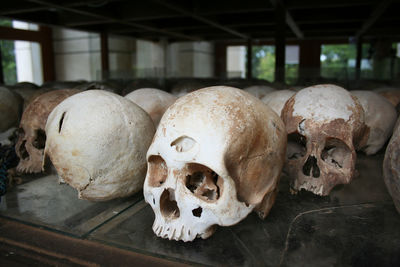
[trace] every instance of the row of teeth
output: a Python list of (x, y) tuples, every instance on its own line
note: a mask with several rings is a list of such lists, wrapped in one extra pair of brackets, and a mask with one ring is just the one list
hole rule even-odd
[[(183, 224), (181, 227), (172, 228), (168, 225), (164, 226), (155, 222), (153, 228), (154, 233), (159, 237), (171, 240), (173, 239), (177, 241), (182, 240), (186, 242), (186, 241), (190, 241), (194, 239), (194, 236), (192, 239), (190, 229), (188, 229), (185, 233), (185, 228)], [(180, 228), (179, 230), (177, 229)]]
[(21, 173), (25, 173), (29, 174), (31, 173), (35, 173), (34, 170), (30, 167), (25, 167), (17, 166), (16, 170)]

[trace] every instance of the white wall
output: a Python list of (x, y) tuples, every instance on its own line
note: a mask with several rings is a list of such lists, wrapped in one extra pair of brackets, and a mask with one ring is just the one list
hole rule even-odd
[(165, 54), (164, 50), (165, 46), (162, 42), (153, 42), (141, 40), (137, 40), (136, 45), (136, 71), (137, 77), (165, 77)]
[(99, 34), (61, 28), (53, 28), (53, 41), (55, 57), (56, 80), (87, 80), (89, 81), (101, 79), (100, 75), (101, 69), (100, 38)]
[(245, 63), (246, 57), (246, 47), (244, 46), (229, 46), (227, 50), (227, 74), (228, 78), (232, 78), (236, 77), (245, 78), (246, 67)]
[[(214, 72), (214, 47), (212, 43), (206, 42), (184, 42), (168, 44), (165, 40), (158, 42), (153, 42), (118, 36), (109, 36), (108, 40), (110, 77), (115, 78), (129, 79), (140, 78), (189, 77), (203, 78), (204, 77), (212, 77)], [(56, 80), (101, 80), (101, 63), (100, 38), (99, 34), (60, 28), (53, 29), (53, 40), (55, 55)]]
[(212, 43), (208, 42), (177, 42), (169, 45), (167, 51), (168, 55), (167, 72), (167, 77), (194, 77), (199, 78), (212, 77), (214, 72), (214, 47)]

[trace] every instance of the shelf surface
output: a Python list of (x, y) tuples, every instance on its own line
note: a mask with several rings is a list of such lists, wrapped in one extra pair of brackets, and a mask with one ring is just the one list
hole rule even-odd
[(358, 175), (349, 185), (339, 185), (326, 197), (321, 197), (302, 191), (295, 195), (290, 194), (287, 177), (283, 175), (280, 185), (280, 190), (274, 206), (265, 220), (260, 220), (254, 212), (237, 225), (229, 227), (219, 227), (214, 235), (205, 240), (199, 239), (188, 243), (166, 240), (157, 237), (152, 231), (154, 216), (150, 206), (145, 203), (141, 192), (129, 198), (105, 202), (94, 203), (78, 199), (76, 191), (66, 185), (59, 185), (55, 176), (42, 177), (16, 187), (3, 198), (0, 208), (0, 216), (37, 226), (42, 226), (93, 241), (148, 255), (189, 264), (251, 266), (257, 265), (272, 266), (288, 266), (297, 265), (328, 266), (332, 265), (349, 266), (400, 266), (400, 216), (395, 209), (382, 178), (382, 167), (383, 153), (370, 157), (359, 153), (357, 165)]

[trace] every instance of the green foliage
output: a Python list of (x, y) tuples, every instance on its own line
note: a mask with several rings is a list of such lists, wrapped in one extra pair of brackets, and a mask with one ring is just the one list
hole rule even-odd
[[(356, 45), (346, 44), (341, 44), (337, 45), (321, 45), (321, 77), (341, 79), (342, 80), (354, 78), (355, 72), (355, 66), (349, 67), (348, 63), (350, 59), (356, 60), (357, 52)], [(368, 56), (369, 44), (362, 44), (362, 57), (365, 58)]]
[(272, 82), (274, 80), (275, 64), (275, 46), (252, 46), (252, 77), (259, 79), (264, 79)]
[(15, 60), (14, 47), (14, 42), (12, 41), (0, 40), (0, 49), (2, 60), (2, 64), (4, 79), (4, 83), (7, 84), (13, 84), (17, 83), (16, 64)]
[[(252, 46), (252, 78), (263, 79), (273, 82), (275, 73), (275, 46)], [(292, 84), (296, 83), (298, 76), (298, 64), (285, 64), (285, 83)]]
[[(0, 51), (1, 55), (4, 80), (5, 85), (6, 84), (15, 84), (17, 81), (16, 66), (14, 50), (14, 42), (12, 41), (4, 40), (0, 40)], [(4, 19), (0, 19), (0, 26), (4, 26), (11, 27), (12, 25), (12, 21), (10, 20)]]

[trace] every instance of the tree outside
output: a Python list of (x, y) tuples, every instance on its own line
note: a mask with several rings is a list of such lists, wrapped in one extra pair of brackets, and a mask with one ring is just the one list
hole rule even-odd
[[(13, 84), (17, 83), (16, 63), (15, 58), (14, 41), (6, 40), (0, 40), (0, 51), (1, 55), (4, 81), (5, 84)], [(0, 26), (5, 26), (12, 27), (12, 23), (11, 20), (1, 19), (0, 20)]]

